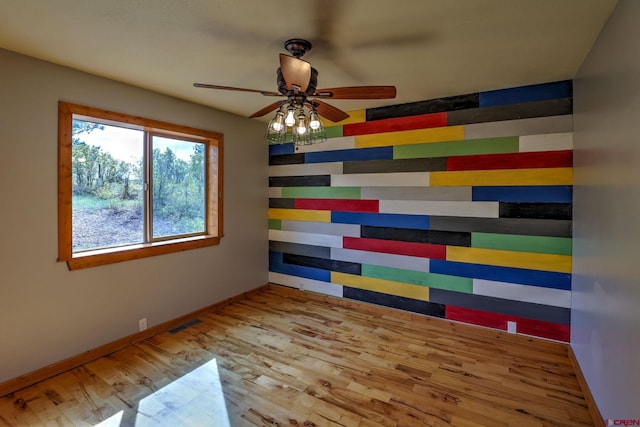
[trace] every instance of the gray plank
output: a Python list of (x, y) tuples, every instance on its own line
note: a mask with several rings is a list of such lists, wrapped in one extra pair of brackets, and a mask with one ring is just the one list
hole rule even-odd
[(360, 225), (356, 224), (327, 223), (321, 222), (286, 220), (282, 220), (281, 225), (281, 230), (332, 235), (356, 237), (360, 237)]
[(324, 247), (301, 244), (289, 243), (290, 242), (269, 241), (269, 250), (276, 252), (278, 252), (324, 258), (330, 258), (331, 250), (329, 247)]
[(554, 99), (521, 103), (477, 108), (448, 112), (447, 115), (447, 126), (477, 123), (495, 122), (499, 121), (563, 115), (567, 115), (572, 113), (572, 98), (562, 98), (560, 99)]
[(559, 116), (554, 116), (494, 122), (465, 125), (465, 139), (476, 139), (493, 137), (514, 136), (568, 132), (573, 132), (573, 115), (561, 115)]
[(542, 236), (563, 237), (571, 237), (572, 231), (572, 222), (569, 220), (556, 220), (521, 218), (471, 218), (449, 217), (439, 217), (435, 216), (430, 218), (430, 229), (437, 230), (471, 232), (479, 232), (513, 234)]
[(457, 187), (452, 187), (361, 187), (361, 198), (372, 200), (410, 200), (433, 201), (472, 201), (472, 188), (468, 186), (464, 187)]

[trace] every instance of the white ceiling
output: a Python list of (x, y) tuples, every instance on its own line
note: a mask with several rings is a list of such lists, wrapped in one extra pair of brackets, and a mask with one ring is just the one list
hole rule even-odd
[(194, 82), (276, 91), (275, 73), (284, 40), (295, 37), (308, 39), (315, 45), (305, 57), (319, 72), (318, 87), (366, 85), (397, 85), (397, 99), (378, 101), (330, 101), (346, 111), (495, 89), (573, 78), (614, 6), (617, 0), (0, 0), (0, 47), (49, 61), (223, 110), (246, 116), (274, 101), (259, 94), (193, 88)]

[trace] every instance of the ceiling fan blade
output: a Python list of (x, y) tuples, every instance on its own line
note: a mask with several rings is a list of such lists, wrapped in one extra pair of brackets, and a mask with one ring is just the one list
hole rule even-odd
[(315, 99), (311, 101), (316, 107), (317, 111), (319, 115), (328, 119), (334, 122), (339, 122), (346, 119), (351, 116), (345, 112), (331, 105)]
[(302, 92), (306, 91), (311, 78), (311, 65), (306, 61), (284, 54), (280, 54), (280, 66), (282, 74), (286, 84), (287, 89), (292, 90), (294, 85), (300, 87), (299, 91)]
[(281, 104), (285, 102), (286, 101), (277, 101), (263, 108), (252, 114), (249, 118), (255, 118), (263, 116), (268, 113), (277, 109)]
[(391, 99), (396, 97), (396, 90), (395, 86), (354, 86), (352, 87), (343, 87), (323, 89), (319, 89), (314, 93), (314, 97), (341, 99)]
[(282, 96), (282, 93), (267, 91), (259, 90), (243, 88), (215, 85), (199, 83), (194, 83), (193, 85), (194, 87), (203, 88), (215, 89), (235, 91), (250, 92), (255, 93), (259, 93), (265, 96)]

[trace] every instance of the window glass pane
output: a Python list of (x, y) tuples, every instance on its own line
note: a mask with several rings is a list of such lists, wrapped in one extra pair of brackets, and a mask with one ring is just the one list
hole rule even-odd
[(153, 238), (205, 232), (205, 165), (204, 160), (205, 144), (153, 135), (152, 140), (152, 198)]
[(144, 240), (144, 228), (143, 201), (144, 197), (142, 173), (143, 143), (144, 132), (130, 129), (78, 120), (73, 120), (72, 133), (72, 246), (74, 252), (140, 243)]

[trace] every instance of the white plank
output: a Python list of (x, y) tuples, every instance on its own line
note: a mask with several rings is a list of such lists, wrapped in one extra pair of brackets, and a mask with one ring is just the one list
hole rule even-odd
[(269, 272), (268, 277), (269, 282), (272, 283), (313, 292), (339, 297), (343, 297), (343, 286), (331, 283), (300, 277), (287, 275), (273, 272)]
[(381, 186), (390, 187), (425, 186), (429, 185), (429, 172), (400, 172), (398, 173), (373, 173), (361, 174), (331, 175), (331, 185), (336, 187), (345, 186)]
[(379, 209), (380, 213), (390, 213), (443, 216), (466, 217), (495, 218), (499, 217), (499, 202), (477, 202), (455, 201), (415, 201), (379, 200)]
[(351, 149), (355, 148), (355, 136), (348, 136), (344, 137), (329, 138), (324, 142), (315, 144), (305, 145), (300, 146), (295, 148), (296, 153), (317, 152), (335, 150)]
[(301, 176), (320, 175), (343, 174), (343, 166), (342, 162), (328, 162), (326, 163), (315, 163), (301, 164), (281, 165), (269, 166), (269, 176)]
[(501, 282), (478, 279), (473, 279), (473, 294), (532, 303), (568, 308), (571, 308), (571, 292), (566, 290)]
[(337, 236), (321, 234), (278, 230), (269, 230), (269, 240), (294, 243), (311, 245), (329, 247), (342, 247), (343, 240), (341, 236)]
[(269, 187), (269, 191), (268, 196), (270, 198), (281, 198), (282, 196), (282, 187)]
[(530, 135), (520, 136), (519, 141), (519, 151), (522, 152), (547, 151), (566, 150), (573, 150), (573, 132), (566, 132), (564, 133), (559, 133), (535, 135)]
[(372, 252), (340, 248), (331, 248), (331, 259), (336, 260), (395, 268), (425, 272), (429, 272), (429, 259), (425, 258), (401, 255)]
[(343, 236), (360, 237), (360, 225), (356, 224), (327, 223), (321, 222), (303, 221), (283, 220), (281, 223), (281, 230), (286, 231), (292, 231), (310, 233)]
[(472, 187), (466, 186), (461, 186), (457, 187), (453, 186), (451, 187), (361, 187), (361, 199), (378, 200), (399, 200), (448, 201), (472, 201)]

